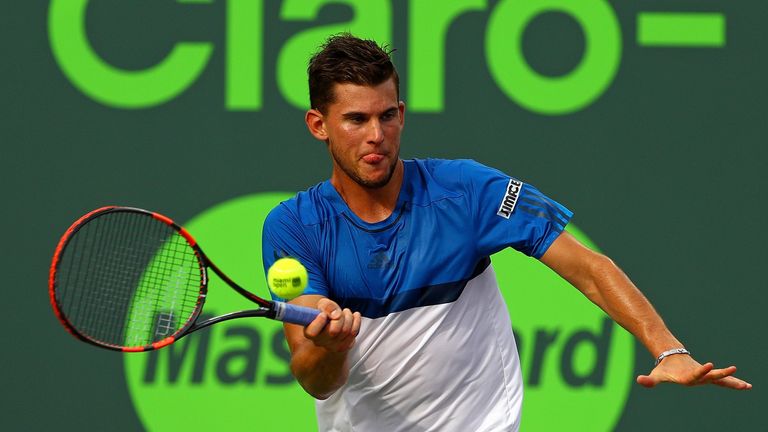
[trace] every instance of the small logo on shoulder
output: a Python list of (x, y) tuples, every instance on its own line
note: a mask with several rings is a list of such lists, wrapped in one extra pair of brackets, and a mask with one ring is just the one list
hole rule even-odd
[(509, 219), (515, 208), (520, 191), (523, 185), (523, 183), (514, 179), (510, 179), (505, 194), (498, 211), (496, 215)]

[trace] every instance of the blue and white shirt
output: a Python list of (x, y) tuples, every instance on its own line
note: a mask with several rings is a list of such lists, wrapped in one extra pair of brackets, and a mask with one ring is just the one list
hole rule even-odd
[(471, 160), (404, 160), (404, 177), (395, 210), (385, 221), (367, 224), (352, 212), (328, 180), (317, 185), (274, 208), (265, 221), (262, 244), (265, 270), (280, 256), (294, 256), (307, 267), (310, 282), (304, 294), (320, 294), (363, 315), (362, 329), (349, 356), (350, 371), (347, 383), (327, 400), (316, 403), (320, 431), (448, 431), (518, 430), (522, 398), (522, 379), (510, 319), (488, 257), (508, 246), (539, 259), (571, 219), (572, 213), (533, 187)]

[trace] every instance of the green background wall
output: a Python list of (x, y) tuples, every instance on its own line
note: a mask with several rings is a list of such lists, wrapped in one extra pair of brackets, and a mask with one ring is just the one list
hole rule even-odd
[[(607, 88), (579, 109), (557, 115), (542, 114), (513, 101), (494, 80), (486, 58), (486, 30), (492, 14), (514, 0), (478, 2), (475, 10), (459, 15), (446, 30), (444, 108), (431, 112), (415, 108), (408, 113), (402, 157), (474, 158), (534, 184), (575, 211), (575, 223), (624, 268), (651, 300), (668, 324), (699, 360), (740, 366), (739, 375), (756, 385), (752, 392), (738, 393), (712, 387), (691, 389), (666, 386), (649, 391), (634, 384), (617, 430), (768, 430), (763, 411), (768, 401), (764, 393), (768, 291), (765, 275), (768, 168), (768, 50), (768, 6), (762, 1), (690, 0), (574, 1), (561, 3), (608, 6), (620, 28), (618, 68)], [(289, 103), (279, 86), (276, 60), (286, 45), (313, 28), (344, 25), (376, 2), (391, 10), (391, 23), (372, 26), (391, 33), (407, 105), (415, 72), (409, 70), (410, 59), (429, 54), (413, 49), (414, 36), (434, 32), (426, 20), (408, 24), (416, 1), (352, 2), (324, 6), (312, 19), (287, 18), (281, 10), (303, 2), (223, 0), (178, 3), (167, 0), (93, 0), (86, 13), (86, 32), (96, 52), (108, 63), (125, 70), (142, 70), (162, 61), (178, 41), (208, 42), (213, 52), (199, 77), (183, 93), (157, 106), (135, 109), (105, 106), (84, 94), (63, 72), (52, 52), (48, 26), (49, 1), (4, 2), (0, 16), (2, 37), (0, 139), (0, 184), (5, 201), (0, 217), (4, 227), (0, 252), (4, 289), (1, 304), (5, 332), (2, 338), (2, 428), (10, 430), (100, 430), (93, 422), (109, 422), (112, 430), (141, 429), (125, 384), (122, 356), (78, 343), (58, 326), (47, 301), (47, 274), (50, 257), (61, 233), (81, 214), (100, 205), (118, 203), (162, 211), (182, 222), (223, 201), (256, 192), (300, 190), (325, 179), (330, 173), (325, 147), (311, 138), (303, 125), (303, 111)], [(263, 37), (262, 100), (260, 109), (228, 109), (227, 92), (227, 7), (263, 13), (263, 29), (249, 37)], [(545, 76), (568, 76), (585, 53), (585, 31), (571, 15), (552, 11), (538, 15), (523, 31), (521, 49), (498, 39), (495, 44), (523, 54), (532, 68)], [(648, 46), (638, 41), (638, 17), (645, 12), (706, 12), (725, 17), (725, 42), (718, 47)], [(648, 372), (653, 359), (638, 344), (635, 374)]]

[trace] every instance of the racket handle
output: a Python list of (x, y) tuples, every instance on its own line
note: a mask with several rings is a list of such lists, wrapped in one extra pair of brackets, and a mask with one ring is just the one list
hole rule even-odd
[(320, 311), (316, 309), (275, 301), (274, 303), (275, 311), (275, 319), (284, 322), (305, 326), (312, 322), (320, 313)]

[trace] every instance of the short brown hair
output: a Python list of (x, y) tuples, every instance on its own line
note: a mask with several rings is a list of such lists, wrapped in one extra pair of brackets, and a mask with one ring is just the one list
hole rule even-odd
[(394, 78), (399, 99), (399, 77), (391, 59), (392, 50), (387, 45), (381, 46), (373, 40), (366, 40), (358, 38), (348, 33), (341, 33), (330, 37), (310, 59), (308, 68), (310, 103), (312, 108), (324, 112), (328, 105), (334, 102), (333, 86), (337, 83), (350, 83), (359, 85), (374, 86)]

